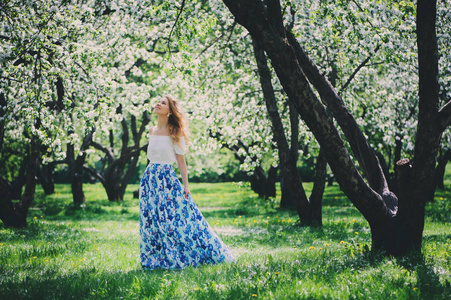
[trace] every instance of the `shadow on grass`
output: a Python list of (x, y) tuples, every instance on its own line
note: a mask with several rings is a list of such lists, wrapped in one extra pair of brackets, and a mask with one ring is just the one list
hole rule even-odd
[(427, 299), (451, 299), (451, 280), (447, 279), (440, 280), (440, 272), (441, 270), (426, 260), (424, 254), (420, 254), (416, 253), (397, 260), (398, 264), (410, 272), (415, 272), (417, 280), (416, 287), (421, 293), (422, 298)]
[[(53, 236), (61, 236), (61, 232), (69, 232), (74, 231), (72, 227), (62, 224), (54, 224), (50, 223), (46, 224), (39, 223), (39, 220), (30, 222), (27, 228), (9, 228), (8, 231), (0, 231), (0, 241), (4, 242), (21, 240), (24, 241), (28, 241), (33, 239), (37, 239), (42, 236), (46, 235), (47, 241), (51, 241)], [(0, 229), (5, 229), (2, 223)]]
[(423, 238), (423, 242), (439, 242), (443, 243), (444, 241), (451, 240), (451, 234), (430, 234), (428, 235), (424, 235)]

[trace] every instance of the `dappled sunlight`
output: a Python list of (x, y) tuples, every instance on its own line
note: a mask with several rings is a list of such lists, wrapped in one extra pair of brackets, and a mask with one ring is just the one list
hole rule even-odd
[[(231, 183), (209, 184), (204, 194), (198, 191), (199, 198), (204, 198), (205, 204), (203, 213), (214, 230), (229, 247), (237, 259), (236, 263), (203, 266), (176, 271), (159, 270), (142, 272), (139, 259), (139, 242), (137, 200), (130, 198), (122, 203), (110, 203), (101, 197), (94, 196), (84, 207), (77, 210), (70, 205), (70, 199), (63, 197), (59, 208), (51, 210), (49, 216), (47, 205), (58, 207), (58, 197), (39, 196), (29, 218), (29, 227), (25, 229), (6, 229), (0, 226), (0, 269), (2, 288), (0, 295), (15, 295), (17, 291), (26, 294), (22, 287), (26, 279), (28, 289), (50, 298), (115, 298), (121, 296), (125, 298), (159, 297), (168, 299), (219, 298), (226, 294), (241, 298), (243, 294), (250, 296), (270, 293), (281, 295), (311, 295), (316, 293), (321, 282), (321, 289), (333, 298), (347, 297), (363, 288), (387, 295), (416, 295), (421, 292), (427, 295), (444, 294), (447, 285), (451, 280), (450, 269), (446, 262), (451, 251), (449, 223), (426, 221), (423, 251), (425, 259), (424, 267), (417, 268), (412, 258), (410, 270), (393, 258), (380, 257), (370, 252), (371, 236), (368, 224), (353, 206), (335, 206), (336, 186), (329, 189), (334, 193), (325, 193), (323, 204), (323, 227), (300, 227), (296, 211), (282, 210), (265, 200), (255, 197), (251, 191), (239, 190), (243, 197), (238, 199), (224, 195), (228, 200), (227, 206), (222, 205), (216, 194), (211, 192), (216, 185), (224, 190), (230, 189), (233, 195), (235, 188)], [(436, 200), (451, 203), (451, 198), (441, 193)], [(58, 186), (60, 195), (66, 187)], [(102, 189), (98, 184), (92, 188)]]

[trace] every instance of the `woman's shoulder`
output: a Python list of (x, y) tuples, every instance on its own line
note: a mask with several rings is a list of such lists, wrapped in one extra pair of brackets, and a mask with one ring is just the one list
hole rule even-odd
[(149, 136), (169, 136), (169, 133), (163, 130), (160, 130), (156, 127), (158, 126), (154, 126), (149, 129)]

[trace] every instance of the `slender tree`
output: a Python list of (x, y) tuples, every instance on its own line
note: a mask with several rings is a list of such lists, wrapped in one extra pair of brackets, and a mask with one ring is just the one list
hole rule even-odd
[[(289, 206), (283, 202), (284, 196), (293, 202), (298, 212), (301, 222), (306, 225), (322, 225), (322, 219), (321, 206), (322, 200), (322, 194), (324, 190), (326, 165), (322, 159), (322, 154), (319, 158), (317, 174), (321, 180), (316, 181), (312, 194), (313, 197), (309, 200), (306, 195), (301, 179), (297, 170), (298, 151), (297, 138), (292, 136), (291, 141), (291, 147), (289, 146), (278, 109), (273, 87), (271, 81), (271, 73), (267, 63), (266, 56), (258, 41), (254, 39), (253, 41), (254, 53), (257, 63), (260, 80), (268, 113), (272, 123), (273, 132), (277, 145), (280, 163), (279, 167), (281, 172), (282, 199), (281, 206), (284, 207)], [(298, 119), (297, 113), (290, 123), (295, 125), (291, 133), (297, 137)]]

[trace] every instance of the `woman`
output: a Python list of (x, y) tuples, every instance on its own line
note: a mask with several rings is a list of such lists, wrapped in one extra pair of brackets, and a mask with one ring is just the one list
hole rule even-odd
[[(236, 260), (230, 250), (213, 231), (191, 198), (188, 182), (187, 167), (184, 155), (186, 150), (187, 138), (187, 121), (176, 99), (171, 96), (166, 95), (154, 106), (154, 111), (158, 118), (158, 125), (150, 130), (150, 137), (147, 152), (149, 163), (143, 175), (140, 186), (140, 236), (141, 264), (144, 269), (179, 269), (189, 266), (195, 266), (205, 263), (218, 263), (224, 261), (231, 262)], [(171, 165), (176, 161), (180, 171), (183, 183), (183, 189)]]

